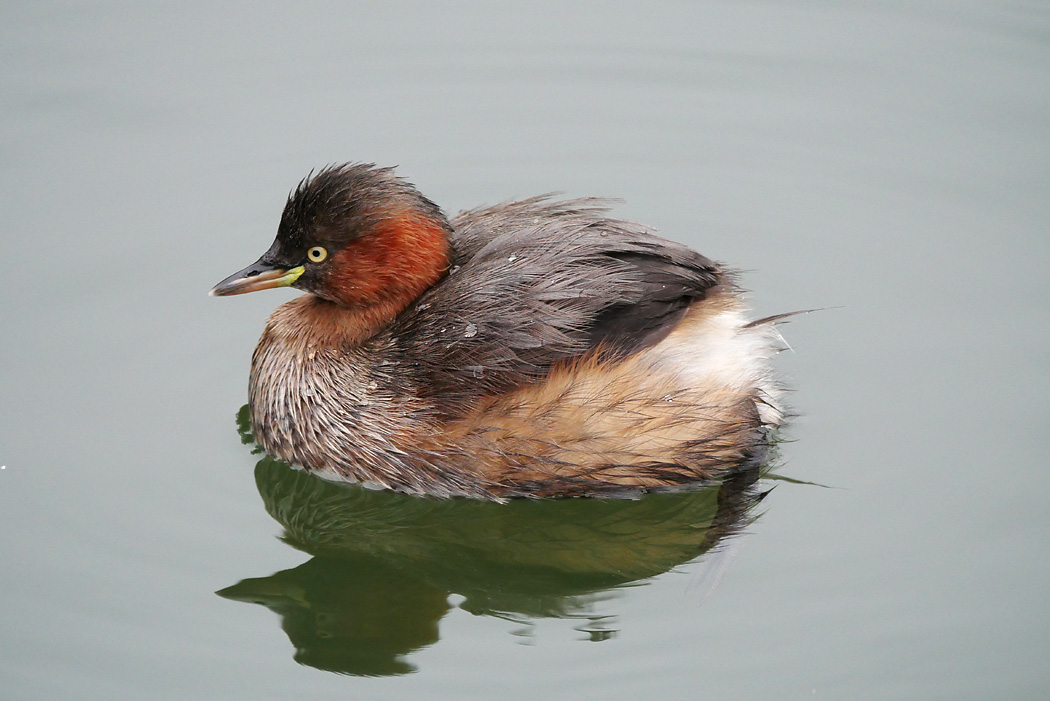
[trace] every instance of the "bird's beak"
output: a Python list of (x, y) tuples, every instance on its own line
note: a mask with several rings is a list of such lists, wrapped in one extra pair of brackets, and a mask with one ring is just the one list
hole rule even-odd
[(297, 266), (289, 269), (264, 262), (260, 260), (226, 278), (213, 287), (209, 294), (213, 296), (225, 296), (241, 294), (266, 289), (291, 286), (305, 271), (304, 266)]

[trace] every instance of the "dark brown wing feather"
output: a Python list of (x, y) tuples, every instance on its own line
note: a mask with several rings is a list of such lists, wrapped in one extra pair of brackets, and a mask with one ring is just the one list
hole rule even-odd
[(555, 363), (578, 357), (600, 346), (612, 353), (628, 355), (659, 341), (678, 323), (687, 308), (721, 280), (722, 273), (712, 261), (682, 245), (659, 238), (643, 226), (609, 217), (601, 200), (552, 201), (536, 198), (465, 213), (453, 220), (455, 253), (450, 274), (398, 317), (390, 331), (401, 349), (417, 363), (424, 388), (444, 410), (454, 413), (484, 395), (501, 392), (543, 377)]

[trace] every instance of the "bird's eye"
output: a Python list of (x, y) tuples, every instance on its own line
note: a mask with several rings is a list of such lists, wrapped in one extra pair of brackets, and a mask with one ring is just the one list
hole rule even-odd
[(309, 260), (315, 263), (319, 263), (325, 260), (328, 254), (325, 248), (318, 246), (316, 246), (309, 249), (307, 253)]

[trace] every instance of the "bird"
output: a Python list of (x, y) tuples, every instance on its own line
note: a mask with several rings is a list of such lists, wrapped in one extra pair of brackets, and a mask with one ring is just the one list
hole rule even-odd
[(608, 199), (561, 199), (549, 194), (465, 211), (451, 218), (391, 168), (368, 163), (345, 163), (310, 172), (289, 195), (272, 245), (256, 262), (217, 283), (210, 294), (221, 297), (285, 286), (306, 292), (274, 310), (251, 357), (248, 404), (254, 440), (270, 455), (318, 476), (423, 496), (489, 499), (624, 496), (713, 483), (762, 458), (786, 416), (771, 358), (783, 348), (774, 318), (751, 320), (734, 272), (686, 246), (661, 237), (648, 227), (612, 216)]

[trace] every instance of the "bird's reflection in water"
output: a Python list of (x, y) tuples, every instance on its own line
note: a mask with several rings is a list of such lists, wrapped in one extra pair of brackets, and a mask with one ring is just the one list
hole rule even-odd
[(266, 457), (256, 467), (256, 482), (268, 512), (285, 527), (284, 541), (314, 557), (302, 565), (267, 577), (246, 579), (217, 593), (226, 598), (262, 604), (280, 615), (283, 628), (296, 649), (296, 661), (325, 670), (354, 675), (399, 675), (415, 669), (404, 657), (439, 640), (439, 621), (452, 607), (449, 596), (456, 595), (457, 607), (477, 615), (492, 615), (522, 623), (518, 634), (529, 635), (532, 621), (543, 618), (580, 618), (577, 628), (589, 640), (603, 640), (617, 633), (616, 616), (600, 612), (619, 588), (659, 574), (708, 552), (747, 523), (752, 507), (762, 498), (756, 484), (761, 468), (753, 467), (718, 485), (687, 492), (647, 495), (639, 499), (522, 500), (501, 504), (473, 500), (421, 498), (323, 481)]

